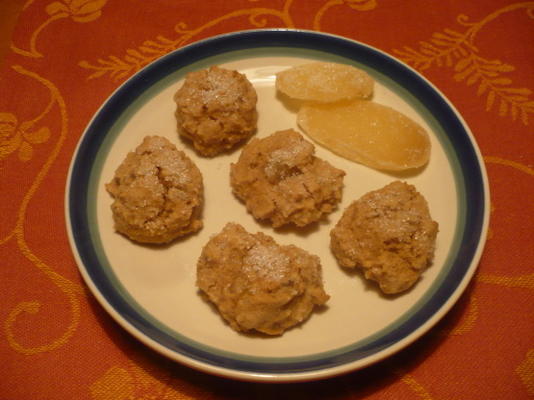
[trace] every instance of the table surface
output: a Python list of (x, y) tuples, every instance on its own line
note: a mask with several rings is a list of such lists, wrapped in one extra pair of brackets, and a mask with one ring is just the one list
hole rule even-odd
[[(534, 92), (534, 3), (493, 0), (474, 2), (409, 0), (291, 0), (179, 1), (36, 0), (10, 1), (0, 3), (0, 209), (0, 325), (0, 399), (222, 399), (226, 398), (451, 399), (521, 399), (534, 397), (534, 254), (530, 236), (534, 230)], [(241, 30), (274, 27), (305, 29), (337, 34), (369, 44), (399, 58), (419, 71), (452, 101), (470, 127), (481, 150), (489, 178), (491, 194), (491, 219), (487, 243), (474, 279), (451, 311), (429, 332), (407, 348), (372, 367), (321, 381), (277, 385), (233, 381), (199, 372), (166, 359), (143, 346), (120, 327), (102, 309), (82, 281), (68, 243), (64, 215), (64, 191), (68, 168), (76, 145), (88, 121), (111, 92), (143, 66), (170, 51), (214, 35)], [(155, 52), (143, 45), (149, 40), (167, 44)]]

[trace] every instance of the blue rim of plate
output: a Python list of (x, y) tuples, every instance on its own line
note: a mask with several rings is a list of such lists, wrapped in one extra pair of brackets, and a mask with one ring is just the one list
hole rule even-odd
[[(365, 366), (386, 356), (410, 343), (433, 326), (454, 304), (474, 273), (483, 248), (489, 217), (488, 205), (489, 195), (486, 173), (473, 137), (462, 118), (442, 94), (414, 70), (381, 51), (364, 44), (342, 37), (309, 31), (282, 29), (244, 31), (218, 36), (181, 48), (163, 57), (144, 68), (119, 87), (108, 99), (96, 114), (81, 137), (70, 167), (66, 191), (66, 217), (70, 243), (83, 277), (105, 309), (129, 331), (148, 345), (168, 356), (201, 370), (239, 379), (292, 381), (325, 377)], [(335, 58), (345, 59), (392, 81), (398, 91), (415, 101), (418, 109), (441, 134), (439, 138), (450, 159), (457, 187), (459, 212), (454, 244), (438, 283), (407, 313), (379, 334), (338, 350), (301, 357), (277, 358), (243, 356), (222, 351), (185, 339), (154, 322), (114, 279), (95, 237), (94, 214), (94, 183), (101, 168), (97, 160), (101, 160), (114, 126), (136, 100), (169, 77), (209, 58), (242, 52), (249, 55), (258, 49), (265, 55), (322, 53)]]

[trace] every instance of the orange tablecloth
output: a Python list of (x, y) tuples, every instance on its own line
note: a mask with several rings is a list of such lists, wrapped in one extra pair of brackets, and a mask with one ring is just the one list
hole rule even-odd
[[(166, 0), (29, 0), (22, 2), (7, 0), (0, 7), (0, 261), (0, 399), (220, 399), (224, 398), (453, 399), (524, 399), (534, 396), (534, 253), (532, 244), (534, 200), (534, 2), (491, 0), (474, 2), (410, 0), (236, 0), (232, 1)], [(366, 369), (323, 381), (280, 385), (241, 383), (207, 375), (166, 360), (139, 343), (115, 323), (96, 302), (81, 279), (67, 241), (64, 217), (64, 189), (68, 166), (76, 144), (93, 113), (116, 87), (147, 63), (172, 50), (215, 34), (265, 27), (292, 27), (333, 33), (370, 44), (402, 59), (425, 75), (454, 103), (470, 126), (480, 146), (488, 172), (491, 191), (491, 221), (488, 241), (476, 276), (456, 306), (437, 326), (414, 344), (389, 359)], [(146, 47), (148, 40), (158, 44)]]

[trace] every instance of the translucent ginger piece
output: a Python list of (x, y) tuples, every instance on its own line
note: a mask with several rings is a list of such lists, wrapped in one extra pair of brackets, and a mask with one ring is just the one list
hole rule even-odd
[(276, 76), (276, 88), (283, 93), (293, 99), (315, 102), (326, 103), (359, 98), (368, 98), (372, 96), (374, 85), (374, 80), (364, 71), (348, 65), (342, 64), (322, 62), (314, 62), (293, 67), (278, 73)]
[(399, 171), (423, 166), (428, 162), (431, 148), (429, 137), (425, 129), (405, 115), (389, 107), (370, 101), (357, 101), (329, 104), (323, 104), (305, 105), (300, 108), (297, 118), (297, 122), (307, 135), (320, 144), (337, 154), (348, 159), (379, 170)]

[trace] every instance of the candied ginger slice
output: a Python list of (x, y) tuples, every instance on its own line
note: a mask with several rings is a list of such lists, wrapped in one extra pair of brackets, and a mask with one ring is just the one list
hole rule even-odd
[(283, 93), (293, 99), (315, 102), (324, 103), (334, 102), (342, 100), (350, 100), (358, 98), (367, 98), (371, 97), (373, 93), (374, 83), (373, 79), (364, 71), (348, 65), (334, 63), (320, 62), (314, 62), (293, 67), (278, 73), (276, 76), (276, 88)]
[(357, 101), (329, 104), (323, 104), (305, 105), (300, 108), (297, 118), (297, 122), (307, 135), (317, 142), (335, 153), (352, 161), (358, 162), (373, 168), (383, 170), (397, 171), (420, 167), (428, 163), (431, 147), (429, 137), (424, 128), (405, 115), (389, 107), (370, 101)]

